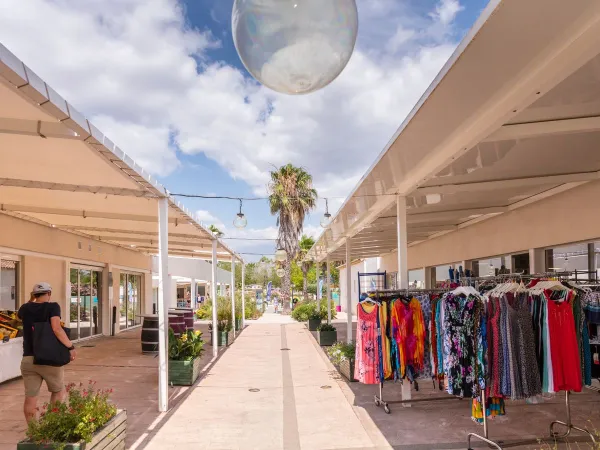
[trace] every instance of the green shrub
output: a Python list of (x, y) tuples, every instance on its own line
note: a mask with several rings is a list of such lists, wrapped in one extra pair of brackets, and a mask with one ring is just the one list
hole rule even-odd
[(320, 325), (317, 328), (318, 331), (336, 331), (336, 328), (332, 325), (330, 324), (324, 323)]
[(316, 304), (313, 302), (300, 302), (296, 304), (296, 305), (291, 314), (292, 318), (299, 322), (307, 322), (316, 310)]
[(335, 365), (339, 365), (343, 361), (353, 359), (355, 358), (355, 341), (349, 344), (344, 342), (337, 342), (327, 350), (328, 355), (330, 359)]
[(195, 313), (198, 320), (207, 320), (211, 319), (212, 315), (212, 305), (210, 301), (211, 300), (205, 300), (205, 301), (202, 305), (198, 307)]
[(169, 330), (169, 360), (180, 361), (190, 361), (200, 356), (203, 352), (204, 342), (202, 338), (202, 332), (198, 330), (195, 331), (189, 330), (184, 333), (178, 338), (175, 335), (171, 327)]

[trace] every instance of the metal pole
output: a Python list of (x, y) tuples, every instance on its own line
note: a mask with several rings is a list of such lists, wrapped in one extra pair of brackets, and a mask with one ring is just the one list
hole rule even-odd
[[(398, 268), (398, 289), (408, 289), (407, 242), (407, 228), (406, 205), (406, 198), (402, 196), (397, 196), (397, 246)], [(402, 385), (402, 400), (410, 400), (412, 396), (411, 393), (411, 385), (406, 380)], [(410, 408), (410, 403), (408, 403), (403, 405)]]
[(242, 329), (244, 329), (245, 325), (245, 265), (243, 261), (241, 263), (241, 276), (242, 280), (241, 282), (242, 308)]
[(353, 332), (352, 328), (353, 324), (352, 319), (352, 275), (351, 252), (351, 245), (350, 240), (351, 239), (347, 238), (346, 243), (346, 282), (347, 322), (347, 343), (351, 343), (353, 339)]
[(326, 259), (326, 271), (327, 293), (327, 310), (328, 316), (327, 320), (329, 325), (331, 322), (331, 305), (331, 290), (330, 267), (330, 261), (329, 254)]
[(213, 355), (215, 358), (218, 354), (218, 334), (219, 330), (217, 328), (217, 240), (213, 238), (212, 243), (212, 279), (211, 286), (212, 308), (212, 337)]
[(235, 321), (235, 260), (232, 254), (231, 265), (231, 283), (230, 287), (231, 299), (232, 320), (232, 324), (233, 336), (235, 337), (236, 330)]
[(190, 307), (194, 310), (197, 306), (197, 283), (196, 279), (192, 278), (191, 281), (191, 288), (190, 293), (191, 297), (190, 302)]
[(158, 205), (159, 261), (159, 277), (158, 300), (158, 323), (159, 331), (158, 335), (159, 347), (159, 367), (158, 406), (159, 412), (166, 412), (168, 409), (168, 360), (167, 356), (168, 322), (168, 308), (170, 293), (170, 288), (168, 280), (168, 198), (158, 198)]

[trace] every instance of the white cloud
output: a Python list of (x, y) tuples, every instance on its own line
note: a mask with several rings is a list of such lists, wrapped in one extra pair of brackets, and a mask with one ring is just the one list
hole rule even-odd
[(200, 222), (207, 227), (212, 226), (210, 225), (215, 225), (219, 230), (224, 231), (225, 227), (224, 223), (210, 212), (206, 210), (197, 210), (196, 213), (196, 219)]
[[(357, 50), (342, 75), (326, 89), (307, 96), (287, 96), (276, 94), (246, 78), (235, 67), (206, 59), (206, 50), (219, 45), (210, 32), (190, 28), (177, 0), (3, 0), (0, 4), (0, 40), (69, 101), (91, 118), (95, 125), (127, 153), (156, 175), (167, 175), (179, 166), (175, 144), (186, 154), (204, 153), (223, 167), (235, 178), (248, 182), (258, 194), (264, 194), (270, 169), (288, 162), (305, 167), (312, 175), (322, 197), (345, 197), (379, 153), (454, 49), (455, 43), (451, 36), (452, 22), (462, 8), (457, 0), (441, 0), (430, 13), (417, 13), (409, 2), (394, 0), (364, 0), (358, 3), (361, 23)], [(334, 212), (343, 200), (333, 198), (329, 210)], [(205, 214), (203, 222), (226, 226)], [(320, 202), (315, 215), (321, 215), (325, 206)]]

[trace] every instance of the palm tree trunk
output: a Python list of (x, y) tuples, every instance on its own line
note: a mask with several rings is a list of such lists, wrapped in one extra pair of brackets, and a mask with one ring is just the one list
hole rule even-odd
[(291, 287), (291, 262), (288, 256), (288, 259), (284, 265), (284, 269), (285, 273), (282, 282), (282, 301), (283, 303), (282, 308), (283, 314), (290, 314)]

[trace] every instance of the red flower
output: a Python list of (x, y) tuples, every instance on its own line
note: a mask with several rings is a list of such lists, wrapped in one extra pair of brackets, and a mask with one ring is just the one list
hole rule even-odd
[(55, 407), (55, 408), (52, 409), (51, 412), (55, 413), (59, 412), (59, 409)]

